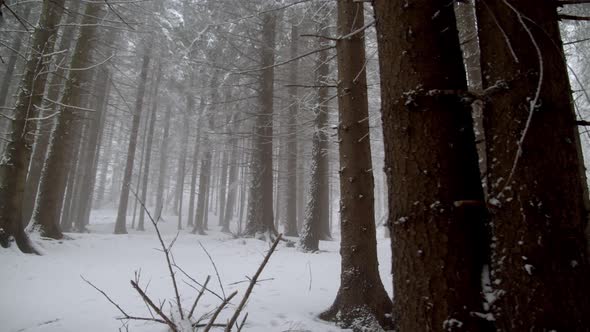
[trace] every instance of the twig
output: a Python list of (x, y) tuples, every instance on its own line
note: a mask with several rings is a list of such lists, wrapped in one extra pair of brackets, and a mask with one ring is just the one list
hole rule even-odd
[(199, 244), (204, 251), (208, 257), (214, 268), (216, 275), (217, 278), (223, 295), (224, 300), (226, 297), (219, 273), (215, 263), (211, 256), (204, 246), (203, 246), (201, 242), (199, 240)]
[[(243, 281), (234, 282), (227, 285), (235, 285), (247, 282), (251, 282), (251, 278), (247, 277), (247, 280), (241, 280)], [(258, 280), (258, 282), (269, 281), (276, 280), (273, 278), (266, 278), (268, 279), (264, 279)]]
[(225, 332), (230, 332), (233, 325), (237, 320), (247, 301), (260, 275), (271, 256), (275, 250), (282, 237), (282, 234), (279, 234), (275, 240), (266, 256), (253, 277), (251, 282), (246, 291), (239, 305), (228, 323), (226, 327)]
[[(208, 332), (213, 326), (216, 319), (219, 314), (232, 298), (236, 296), (238, 292), (234, 291), (233, 293), (229, 295), (229, 297), (222, 302), (214, 313), (209, 322), (207, 326), (205, 327), (204, 332)], [(226, 328), (231, 325), (227, 324)]]
[(143, 208), (154, 227), (158, 238), (165, 256), (170, 275), (175, 293), (176, 298), (176, 302), (180, 316), (181, 320), (184, 319), (184, 315), (182, 309), (175, 273), (174, 273), (170, 257), (170, 253), (169, 249), (175, 241), (175, 240), (171, 243), (170, 247), (166, 247), (156, 221), (155, 221), (146, 207), (143, 201), (139, 198), (137, 194), (134, 190), (130, 188), (130, 190), (134, 195), (141, 206)]
[(240, 332), (244, 326), (246, 321), (248, 317), (248, 313), (246, 313), (243, 318), (241, 324), (237, 325), (238, 329), (237, 328), (237, 332)]
[(128, 314), (115, 302), (102, 290), (93, 284), (82, 276), (80, 276), (84, 281), (92, 287), (99, 292), (113, 305), (119, 310), (124, 317), (120, 318), (121, 319), (135, 320), (148, 321), (158, 322), (160, 323), (167, 324), (167, 322), (163, 320), (155, 318), (151, 318), (143, 317), (132, 316)]
[[(183, 270), (181, 267), (175, 264), (174, 263), (174, 267), (178, 269), (184, 276), (188, 278), (193, 282), (198, 285), (198, 286), (203, 287), (204, 285), (200, 283)], [(224, 298), (215, 292), (205, 287), (205, 288), (207, 291), (221, 300), (225, 299)]]
[(139, 286), (135, 281), (131, 280), (130, 281), (130, 282), (132, 286), (140, 295), (145, 302), (157, 313), (174, 332), (178, 332), (178, 330), (176, 324), (169, 319), (162, 311), (159, 307), (155, 305), (151, 299), (148, 296)]
[(194, 311), (196, 307), (206, 288), (206, 287), (210, 280), (210, 276), (208, 275), (202, 287), (189, 312), (188, 316), (189, 320), (193, 315)]

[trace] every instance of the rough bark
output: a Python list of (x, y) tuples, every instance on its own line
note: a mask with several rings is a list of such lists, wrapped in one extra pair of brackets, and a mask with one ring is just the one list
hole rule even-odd
[(47, 66), (43, 55), (52, 52), (56, 36), (57, 26), (63, 12), (64, 0), (44, 0), (41, 15), (32, 37), (32, 50), (27, 61), (24, 74), (19, 89), (13, 120), (10, 127), (10, 141), (0, 161), (0, 245), (8, 247), (13, 237), (20, 250), (27, 253), (33, 253), (34, 251), (23, 229), (22, 212), (27, 171), (30, 159), (30, 135), (34, 129), (34, 121), (27, 120), (38, 115), (36, 109), (41, 103), (47, 77)]
[[(38, 192), (39, 184), (51, 136), (55, 123), (55, 118), (50, 120), (40, 121), (37, 124), (37, 129), (34, 146), (28, 172), (25, 193), (25, 198), (23, 216), (24, 222), (29, 222), (33, 213), (36, 197)], [(61, 65), (55, 68), (53, 73), (49, 78), (45, 95), (48, 100), (59, 101), (63, 84), (68, 75), (66, 65), (70, 60), (71, 52), (66, 52), (61, 57), (57, 57), (55, 62)], [(77, 31), (76, 23), (78, 22), (79, 15), (68, 15), (64, 18), (65, 24), (70, 26), (65, 26), (56, 50), (70, 50)], [(41, 113), (44, 117), (59, 110), (59, 106), (47, 101), (43, 103), (46, 110)], [(81, 5), (81, 1), (71, 0), (68, 3), (68, 11), (71, 13), (78, 13)]]
[(259, 95), (259, 109), (256, 118), (254, 144), (254, 152), (251, 169), (252, 174), (249, 198), (247, 224), (243, 235), (253, 237), (264, 238), (268, 235), (270, 239), (278, 234), (273, 219), (273, 133), (274, 77), (274, 63), (275, 53), (276, 13), (268, 12), (262, 16), (261, 68), (265, 68), (262, 72), (260, 80), (261, 87)]
[[(314, 110), (315, 115), (314, 124), (314, 133), (312, 139), (312, 153), (311, 170), (309, 190), (304, 222), (299, 243), (299, 249), (306, 251), (315, 251), (319, 250), (319, 239), (325, 240), (330, 238), (329, 221), (329, 201), (328, 157), (327, 152), (328, 146), (328, 138), (325, 132), (328, 118), (328, 94), (327, 79), (329, 74), (328, 49), (318, 53), (316, 64), (316, 85), (321, 86), (318, 90), (317, 103)], [(329, 23), (328, 17), (328, 13), (323, 13), (325, 15), (318, 25), (317, 34), (322, 35), (326, 34)], [(318, 43), (318, 49), (326, 48), (328, 42), (323, 40)]]
[[(471, 313), (482, 312), (481, 279), (487, 241), (483, 235), (483, 212), (480, 208), (483, 197), (469, 105), (463, 104), (459, 95), (467, 86), (453, 8), (446, 0), (416, 0), (407, 5), (385, 0), (375, 0), (375, 6), (381, 75), (382, 115), (385, 150), (385, 163), (389, 192), (389, 224), (392, 240), (393, 285), (395, 297), (393, 313), (397, 331), (480, 331), (482, 319)], [(480, 202), (474, 208), (462, 202)]]
[(123, 180), (122, 181), (122, 187), (120, 195), (118, 211), (114, 233), (117, 234), (127, 234), (126, 223), (126, 218), (130, 188), (136, 151), (141, 114), (143, 110), (143, 105), (148, 73), (152, 50), (151, 43), (147, 43), (142, 60), (142, 65), (139, 77), (139, 83), (132, 123), (129, 142), (127, 152), (127, 157)]
[[(71, 145), (77, 142), (75, 132), (81, 132), (79, 118), (83, 115), (76, 107), (84, 108), (86, 99), (84, 95), (90, 87), (89, 81), (93, 78), (92, 71), (84, 70), (70, 70), (68, 76), (61, 101), (63, 106), (59, 106), (59, 113), (56, 117), (56, 123), (50, 139), (50, 143), (39, 186), (38, 194), (33, 215), (32, 226), (39, 229), (41, 236), (56, 239), (61, 239), (63, 235), (59, 226), (60, 211), (55, 208), (62, 203), (67, 183), (67, 175), (74, 164), (71, 153)], [(87, 4), (84, 16), (76, 45), (69, 68), (78, 69), (88, 67), (91, 63), (92, 52), (95, 41), (97, 19), (102, 8), (103, 4)]]
[[(476, 2), (484, 88), (489, 88), (503, 81), (509, 88), (492, 96), (484, 106), (485, 111), (484, 124), (488, 159), (489, 199), (493, 239), (492, 252), (492, 286), (498, 297), (492, 308), (499, 331), (585, 331), (590, 326), (589, 265), (584, 230), (588, 222), (585, 206), (586, 182), (580, 151), (579, 137), (554, 3), (529, 0), (515, 0)], [(508, 36), (508, 42), (498, 27)]]
[[(382, 284), (378, 268), (376, 234), (374, 219), (374, 185), (369, 134), (368, 114), (367, 84), (366, 79), (364, 33), (361, 31), (348, 38), (342, 38), (337, 41), (339, 121), (340, 186), (341, 190), (340, 216), (341, 244), (340, 248), (341, 260), (341, 275), (340, 286), (334, 303), (330, 309), (320, 315), (321, 319), (337, 321), (342, 327), (351, 328), (355, 331), (376, 330), (381, 326), (390, 329), (392, 302)], [(338, 10), (338, 34), (343, 37), (364, 26), (363, 4), (348, 0), (339, 0), (337, 4)]]

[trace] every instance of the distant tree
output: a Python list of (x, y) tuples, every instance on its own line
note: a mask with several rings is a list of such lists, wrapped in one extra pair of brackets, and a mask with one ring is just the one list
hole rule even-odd
[(482, 320), (472, 313), (482, 312), (481, 279), (482, 268), (486, 258), (486, 241), (484, 229), (483, 196), (469, 104), (463, 102), (460, 94), (467, 89), (466, 76), (457, 31), (453, 6), (446, 1), (416, 0), (403, 5), (396, 1), (376, 0), (374, 4), (378, 40), (385, 153), (385, 169), (388, 178), (393, 275), (393, 286), (395, 297), (393, 313), (397, 331), (480, 331)]
[(509, 88), (492, 96), (484, 106), (484, 123), (488, 163), (489, 202), (493, 237), (491, 274), (493, 287), (497, 295), (493, 308), (498, 329), (504, 331), (585, 331), (590, 326), (589, 267), (587, 244), (584, 231), (588, 221), (588, 212), (585, 208), (586, 183), (580, 149), (579, 136), (558, 24), (557, 2), (528, 0), (520, 1), (505, 0), (501, 1), (476, 1), (476, 8), (479, 30), (484, 90), (503, 83)]
[(386, 328), (391, 327), (391, 314), (392, 302), (384, 288), (378, 270), (376, 235), (374, 215), (374, 185), (368, 120), (367, 82), (366, 78), (364, 33), (361, 29), (364, 25), (364, 15), (363, 4), (350, 0), (338, 0), (338, 32), (339, 38), (337, 42), (338, 79), (339, 125), (340, 188), (341, 194), (340, 206), (341, 258), (341, 271), (340, 286), (334, 302), (330, 309), (320, 315), (323, 320), (337, 321), (341, 326), (353, 328), (354, 331), (362, 331), (364, 327), (373, 330), (380, 325)]
[(144, 105), (144, 98), (146, 87), (148, 72), (151, 59), (152, 45), (149, 41), (145, 41), (143, 48), (142, 64), (140, 72), (134, 113), (133, 114), (131, 131), (127, 151), (127, 157), (124, 172), (124, 176), (122, 180), (122, 187), (120, 195), (119, 204), (114, 234), (127, 234), (126, 223), (126, 217), (131, 183), (136, 150), (141, 116)]

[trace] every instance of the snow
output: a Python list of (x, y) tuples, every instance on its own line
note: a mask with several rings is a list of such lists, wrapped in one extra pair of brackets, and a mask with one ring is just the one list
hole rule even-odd
[[(1, 278), (0, 317), (2, 331), (11, 332), (54, 331), (58, 332), (79, 331), (95, 332), (118, 331), (123, 323), (116, 319), (121, 313), (99, 293), (82, 280), (82, 276), (104, 291), (130, 315), (149, 316), (145, 305), (129, 284), (137, 270), (141, 273), (140, 285), (148, 285), (147, 294), (159, 304), (159, 300), (174, 301), (174, 293), (163, 253), (157, 250), (158, 242), (152, 227), (146, 223), (146, 232), (131, 231), (126, 235), (113, 235), (116, 210), (93, 211), (89, 234), (67, 233), (71, 239), (60, 241), (34, 240), (44, 256), (24, 255), (14, 246), (0, 254)], [(339, 241), (320, 242), (321, 251), (315, 254), (303, 253), (280, 244), (260, 277), (263, 281), (256, 286), (243, 312), (250, 313), (244, 331), (343, 331), (333, 324), (321, 321), (316, 316), (331, 305), (338, 289), (340, 268)], [(221, 293), (213, 267), (199, 243), (209, 251), (217, 266), (225, 293), (238, 292), (229, 309), (223, 312), (217, 322), (225, 321), (238, 303), (248, 286), (248, 282), (231, 285), (253, 275), (269, 248), (269, 243), (253, 239), (235, 239), (218, 231), (216, 226), (205, 236), (190, 234), (188, 230), (181, 231), (173, 248), (175, 262), (200, 283), (211, 274), (210, 289)], [(389, 240), (380, 236), (378, 246), (381, 276), (386, 289), (391, 295), (390, 254)], [(188, 278), (180, 277), (179, 285), (183, 308), (190, 307), (198, 291), (187, 285)], [(156, 323), (130, 321), (129, 331), (164, 332), (167, 327)], [(201, 300), (195, 315), (197, 317), (214, 309), (221, 301), (207, 292)], [(166, 244), (176, 237), (176, 217), (168, 216), (160, 226)], [(210, 225), (217, 225), (217, 219), (211, 214)], [(168, 304), (163, 307), (166, 314), (171, 310)]]

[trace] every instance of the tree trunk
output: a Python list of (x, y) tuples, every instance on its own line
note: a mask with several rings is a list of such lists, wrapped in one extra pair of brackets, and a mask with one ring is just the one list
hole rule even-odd
[[(147, 205), (147, 198), (149, 177), (153, 139), (159, 99), (159, 89), (162, 73), (162, 66), (160, 60), (158, 66), (152, 104), (150, 115), (149, 125), (147, 133), (146, 151), (141, 193), (141, 200), (146, 207)], [(145, 209), (142, 208), (140, 211), (137, 230), (141, 231), (145, 231)]]
[[(389, 200), (389, 224), (392, 240), (393, 285), (395, 297), (393, 312), (398, 331), (480, 331), (483, 320), (472, 313), (482, 312), (481, 284), (482, 268), (486, 258), (487, 240), (484, 235), (483, 197), (469, 105), (463, 103), (459, 94), (467, 88), (465, 73), (458, 37), (453, 6), (445, 1), (416, 0), (407, 6), (385, 0), (375, 0), (375, 9), (381, 73), (382, 113), (385, 149), (385, 168), (388, 180)], [(468, 202), (475, 202), (472, 207)]]
[[(287, 141), (287, 187), (285, 192), (286, 198), (285, 217), (284, 230), (285, 236), (298, 236), (297, 217), (297, 167), (298, 151), (297, 119), (299, 106), (298, 105), (298, 92), (296, 87), (298, 76), (299, 60), (290, 64), (289, 71), (289, 82), (292, 86), (288, 87), (289, 100), (290, 104), (288, 110), (287, 129), (288, 136)], [(290, 57), (293, 58), (298, 55), (299, 37), (299, 27), (295, 24), (291, 25)]]
[[(201, 160), (201, 169), (199, 179), (199, 187), (196, 217), (193, 230), (192, 232), (193, 234), (197, 233), (201, 235), (205, 235), (205, 231), (204, 220), (207, 216), (205, 215), (206, 205), (206, 201), (208, 181), (210, 175), (211, 165), (211, 153), (209, 149), (209, 144), (205, 144), (203, 146), (206, 150), (203, 152), (203, 156)], [(208, 143), (208, 139), (203, 139), (204, 143)]]
[[(304, 251), (315, 251), (319, 250), (319, 239), (325, 240), (330, 238), (328, 212), (329, 214), (328, 193), (329, 187), (328, 172), (327, 137), (325, 130), (328, 118), (328, 87), (321, 87), (318, 89), (317, 104), (314, 110), (315, 114), (314, 126), (315, 131), (312, 140), (312, 159), (309, 192), (304, 222), (299, 243), (299, 248)], [(318, 53), (316, 64), (317, 72), (316, 80), (316, 85), (321, 86), (326, 86), (329, 73), (328, 50), (325, 50)], [(324, 35), (329, 25), (329, 13), (323, 13), (324, 17), (320, 23), (317, 30), (317, 34)], [(318, 48), (325, 48), (329, 44), (323, 40), (319, 43)]]
[(260, 238), (264, 238), (268, 235), (270, 239), (278, 234), (273, 221), (273, 127), (272, 123), (274, 90), (274, 63), (275, 53), (276, 13), (268, 12), (263, 15), (261, 58), (262, 75), (261, 80), (260, 107), (256, 118), (254, 144), (254, 152), (251, 169), (252, 179), (249, 198), (247, 224), (243, 235)]
[[(25, 191), (25, 197), (23, 219), (27, 224), (32, 216), (38, 191), (40, 180), (51, 136), (55, 122), (53, 118), (49, 120), (39, 121), (37, 124), (37, 130), (33, 152), (30, 162)], [(47, 84), (46, 99), (56, 101), (60, 100), (60, 93), (64, 82), (68, 75), (67, 69), (63, 67), (56, 67)], [(57, 50), (70, 50), (76, 34), (79, 15), (66, 15), (64, 24), (72, 26), (65, 26), (58, 45)], [(48, 101), (44, 102), (46, 110), (41, 115), (46, 116), (60, 109), (58, 105), (53, 104)], [(70, 0), (68, 3), (68, 11), (71, 13), (78, 13), (80, 8), (81, 1), (75, 0)], [(63, 56), (56, 59), (56, 63), (68, 63), (71, 53), (66, 51)]]
[(135, 111), (133, 115), (131, 130), (127, 153), (127, 157), (119, 203), (118, 211), (114, 233), (117, 234), (127, 234), (126, 223), (126, 218), (129, 195), (136, 149), (141, 115), (143, 108), (144, 97), (148, 72), (151, 58), (152, 46), (150, 41), (144, 51), (142, 62), (142, 66), (139, 79), (139, 83), (135, 106)]
[[(489, 199), (493, 239), (492, 254), (492, 286), (499, 296), (492, 307), (499, 331), (586, 331), (590, 325), (589, 266), (584, 230), (588, 221), (584, 203), (586, 182), (580, 152), (580, 144), (564, 55), (561, 42), (555, 3), (548, 1), (506, 1), (477, 2), (477, 10), (484, 88), (490, 88), (502, 81), (508, 88), (495, 94), (484, 106), (485, 110), (484, 124), (488, 157)], [(521, 44), (507, 44), (506, 37)]]
[[(73, 165), (70, 145), (75, 144), (77, 138), (75, 134), (80, 126), (78, 117), (77, 108), (85, 106), (83, 94), (90, 86), (89, 82), (94, 77), (86, 70), (70, 70), (61, 100), (60, 111), (56, 118), (56, 124), (51, 136), (50, 143), (39, 186), (39, 193), (36, 201), (32, 225), (39, 228), (41, 236), (56, 239), (63, 238), (59, 224), (59, 212), (55, 208), (63, 200), (67, 181), (67, 175)], [(72, 56), (70, 67), (74, 69), (87, 68), (91, 62), (91, 57), (96, 34), (96, 22), (102, 8), (102, 4), (87, 4), (77, 43)]]
[(156, 211), (155, 216), (158, 220), (161, 217), (164, 205), (164, 186), (166, 178), (166, 173), (168, 162), (168, 146), (171, 112), (172, 108), (171, 105), (168, 105), (166, 111), (164, 122), (164, 131), (160, 151), (159, 172), (157, 189), (156, 198)]
[(47, 77), (46, 58), (44, 54), (52, 53), (56, 35), (57, 26), (63, 12), (64, 0), (44, 0), (42, 10), (38, 24), (33, 34), (32, 50), (27, 61), (25, 72), (20, 85), (13, 120), (10, 127), (10, 142), (6, 148), (0, 162), (0, 245), (8, 247), (13, 237), (21, 251), (28, 253), (35, 252), (23, 230), (22, 210), (27, 172), (30, 159), (30, 134), (34, 129), (34, 121), (27, 120), (38, 115), (36, 109), (41, 103)]
[[(339, 121), (339, 144), (341, 201), (340, 206), (341, 220), (340, 224), (341, 236), (341, 283), (334, 303), (330, 309), (320, 315), (321, 319), (337, 321), (342, 327), (351, 328), (355, 331), (377, 330), (379, 325), (386, 329), (391, 327), (391, 315), (392, 303), (382, 284), (378, 268), (376, 234), (374, 219), (374, 189), (369, 132), (368, 113), (367, 85), (366, 80), (364, 33), (360, 31), (347, 38), (337, 40)], [(343, 37), (364, 26), (363, 3), (356, 3), (352, 0), (341, 0), (337, 2), (338, 8), (338, 34)]]

